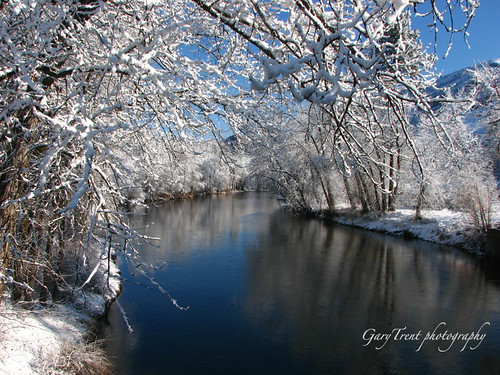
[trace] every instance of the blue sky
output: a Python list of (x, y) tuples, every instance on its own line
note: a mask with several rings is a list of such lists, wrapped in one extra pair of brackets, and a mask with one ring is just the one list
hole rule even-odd
[[(468, 31), (470, 35), (468, 39), (470, 45), (469, 49), (463, 39), (462, 35), (456, 34), (453, 39), (453, 46), (450, 53), (446, 59), (441, 59), (447, 47), (448, 35), (442, 29), (438, 41), (438, 53), (440, 58), (436, 66), (438, 73), (448, 74), (460, 69), (473, 65), (477, 62), (496, 59), (500, 59), (500, 0), (481, 0), (481, 4), (471, 25)], [(425, 31), (425, 25), (429, 22), (418, 21), (413, 23), (415, 27), (419, 26), (424, 44), (431, 43), (434, 39), (434, 33)]]

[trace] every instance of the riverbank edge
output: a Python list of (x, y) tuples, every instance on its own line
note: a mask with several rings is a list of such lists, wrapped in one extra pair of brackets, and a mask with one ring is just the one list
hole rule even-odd
[(105, 316), (109, 307), (119, 296), (122, 286), (119, 269), (114, 261), (109, 261), (103, 250), (96, 247), (94, 263), (95, 271), (91, 277), (92, 287), (74, 290), (70, 298), (63, 302), (55, 302), (48, 304), (37, 303), (26, 308), (25, 304), (15, 303), (6, 295), (0, 297), (0, 375), (22, 374), (27, 375), (68, 375), (78, 373), (102, 375), (112, 374), (112, 364), (100, 342), (96, 340), (94, 329), (97, 322)]
[[(320, 219), (351, 227), (412, 239), (416, 239), (452, 247), (479, 256), (485, 256), (487, 234), (483, 233), (472, 224), (466, 213), (446, 209), (440, 210), (422, 210), (422, 219), (416, 221), (414, 209), (399, 208), (392, 212), (374, 212), (364, 213), (359, 210), (343, 209), (335, 211), (317, 211), (312, 214)], [(491, 212), (491, 228), (500, 228), (500, 202), (494, 202)]]

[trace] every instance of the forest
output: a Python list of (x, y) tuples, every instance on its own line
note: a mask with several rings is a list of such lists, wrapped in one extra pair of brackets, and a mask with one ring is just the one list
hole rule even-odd
[(137, 208), (150, 203), (214, 193), (248, 190), (270, 190), (296, 213), (334, 212), (347, 209), (381, 213), (401, 207), (413, 207), (417, 221), (425, 208), (446, 208), (468, 213), (478, 232), (485, 233), (491, 225), (491, 202), (499, 197), (495, 168), (499, 159), (500, 63), (490, 62), (469, 69), (467, 84), (448, 86), (434, 70), (437, 55), (421, 43), (419, 31), (411, 25), (414, 17), (426, 17), (430, 28), (448, 35), (449, 39), (464, 37), (480, 2), (469, 0), (302, 0), (240, 1), (174, 0), (167, 2), (150, 0), (4, 0), (0, 2), (0, 291), (17, 300), (51, 302), (89, 284), (95, 272), (89, 265), (91, 258), (111, 259), (119, 252), (140, 263), (133, 246), (141, 237), (128, 219)]

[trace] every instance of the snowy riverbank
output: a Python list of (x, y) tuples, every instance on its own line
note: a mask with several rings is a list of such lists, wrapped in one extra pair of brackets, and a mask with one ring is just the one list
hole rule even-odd
[[(394, 235), (405, 236), (416, 238), (440, 244), (454, 246), (470, 252), (481, 254), (483, 249), (480, 240), (481, 238), (478, 232), (474, 227), (471, 220), (468, 215), (462, 212), (452, 211), (447, 209), (441, 210), (423, 210), (423, 219), (418, 221), (414, 221), (415, 211), (412, 209), (398, 209), (394, 212), (361, 214), (347, 211), (327, 217), (341, 224), (353, 226), (364, 229), (373, 231), (377, 231)], [(492, 207), (491, 214), (492, 227), (496, 227), (500, 226), (500, 202), (495, 202)]]
[(109, 372), (111, 366), (103, 350), (93, 342), (90, 332), (95, 319), (104, 315), (106, 307), (118, 294), (120, 289), (120, 281), (118, 275), (118, 269), (111, 261), (109, 271), (107, 257), (98, 254), (89, 268), (86, 288), (75, 288), (67, 299), (71, 301), (64, 304), (56, 303), (43, 307), (39, 304), (30, 309), (25, 309), (20, 305), (13, 305), (5, 295), (0, 301), (0, 375), (66, 375), (78, 373), (103, 375)]
[(70, 363), (76, 352), (85, 350), (85, 339), (92, 322), (90, 316), (65, 305), (56, 304), (50, 307), (35, 311), (16, 307), (4, 302), (0, 307), (0, 374), (4, 375), (23, 374), (69, 374), (74, 364)]

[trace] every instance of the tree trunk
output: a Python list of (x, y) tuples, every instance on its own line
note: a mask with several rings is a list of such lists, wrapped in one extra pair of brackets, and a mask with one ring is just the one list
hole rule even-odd
[(349, 181), (345, 175), (343, 175), (343, 179), (346, 192), (350, 205), (352, 210), (356, 210), (357, 207), (354, 195), (351, 188)]
[[(0, 174), (0, 225), (3, 237), (0, 243), (0, 266), (4, 269), (9, 268), (14, 270), (14, 280), (24, 284), (26, 280), (24, 273), (27, 266), (23, 264), (22, 257), (12, 257), (11, 254), (15, 251), (19, 252), (24, 250), (23, 237), (30, 234), (31, 227), (26, 223), (27, 217), (24, 218), (24, 224), (19, 221), (18, 203), (4, 204), (7, 202), (21, 198), (25, 193), (26, 185), (23, 179), (24, 170), (29, 164), (29, 145), (33, 143), (31, 139), (26, 140), (24, 132), (20, 126), (11, 125), (12, 127), (9, 135), (12, 139), (6, 153), (7, 154), (6, 161), (2, 167), (3, 170)], [(39, 120), (32, 115), (31, 108), (27, 108), (20, 111), (18, 115), (19, 122), (28, 130), (34, 128)], [(2, 285), (0, 291), (4, 290), (6, 286)], [(18, 248), (14, 248), (13, 243), (15, 243)]]
[(422, 218), (422, 207), (425, 200), (425, 197), (426, 185), (425, 181), (421, 181), (420, 185), (419, 194), (417, 200), (417, 202), (415, 212), (415, 220), (421, 220)]
[(364, 212), (369, 212), (370, 210), (369, 203), (367, 199), (367, 196), (365, 187), (360, 175), (359, 172), (356, 172), (356, 179), (358, 187), (358, 193), (361, 203), (363, 211)]

